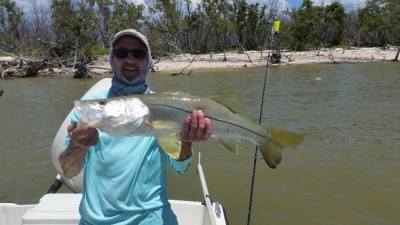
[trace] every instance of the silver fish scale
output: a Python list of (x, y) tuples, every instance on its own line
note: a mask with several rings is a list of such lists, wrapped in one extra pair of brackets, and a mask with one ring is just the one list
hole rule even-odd
[[(180, 93), (161, 93), (159, 94), (141, 95), (136, 97), (140, 98), (150, 109), (151, 115), (150, 119), (156, 121), (160, 120), (167, 121), (181, 125), (185, 117), (191, 114), (192, 110), (196, 109), (204, 112), (205, 116), (211, 119), (213, 126), (213, 137), (235, 136), (247, 139), (258, 145), (264, 145), (272, 135), (269, 131), (240, 115), (233, 112), (227, 107), (219, 103), (209, 99), (188, 94)], [(174, 131), (179, 132), (180, 128)]]

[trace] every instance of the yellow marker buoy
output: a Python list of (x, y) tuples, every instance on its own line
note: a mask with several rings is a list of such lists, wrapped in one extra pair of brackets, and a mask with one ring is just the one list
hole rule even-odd
[(274, 23), (274, 30), (275, 34), (278, 34), (279, 33), (280, 25), (280, 21), (278, 20), (277, 19)]

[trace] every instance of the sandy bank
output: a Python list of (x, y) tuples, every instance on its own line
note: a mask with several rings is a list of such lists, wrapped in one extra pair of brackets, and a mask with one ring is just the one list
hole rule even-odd
[[(185, 54), (173, 55), (166, 57), (156, 58), (154, 61), (154, 69), (157, 71), (174, 71), (178, 72), (185, 68), (185, 73), (189, 72), (190, 70), (212, 68), (227, 68), (244, 67), (265, 66), (267, 62), (266, 58), (269, 52), (265, 51), (261, 53), (258, 51), (249, 51), (246, 53), (230, 52), (225, 54), (221, 53), (215, 54), (201, 54), (197, 55)], [(283, 51), (282, 62), (280, 65), (292, 65), (301, 64), (324, 63), (362, 62), (381, 61), (390, 60), (394, 59), (398, 49), (393, 47), (390, 49), (383, 50), (382, 48), (358, 48), (346, 49), (343, 53), (343, 49), (338, 48), (334, 49), (326, 49), (319, 51), (305, 51), (301, 52)], [(101, 68), (110, 69), (108, 57), (101, 57), (102, 59), (89, 66), (93, 72), (101, 72)], [(226, 62), (224, 59), (226, 56)]]
[[(269, 52), (265, 51), (261, 52), (257, 51), (249, 51), (245, 53), (232, 52), (213, 54), (215, 53), (194, 55), (190, 54), (178, 54), (165, 57), (159, 57), (154, 60), (154, 69), (157, 71), (164, 71), (179, 72), (185, 69), (184, 72), (187, 73), (191, 70), (213, 68), (229, 68), (246, 67), (265, 66), (267, 62), (266, 58)], [(397, 51), (397, 47), (391, 47), (390, 49), (374, 48), (357, 48), (347, 49), (335, 48), (311, 51), (294, 52), (292, 51), (282, 51), (282, 65), (311, 64), (316, 63), (326, 63), (361, 62), (382, 61), (391, 60), (395, 58)], [(110, 65), (108, 60), (108, 56), (100, 56), (96, 61), (88, 65), (91, 72), (96, 73), (110, 73)], [(7, 61), (12, 60), (12, 57), (0, 57), (0, 61)]]

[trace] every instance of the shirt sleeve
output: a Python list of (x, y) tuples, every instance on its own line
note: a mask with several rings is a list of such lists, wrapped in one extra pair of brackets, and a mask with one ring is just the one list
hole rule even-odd
[(192, 159), (193, 153), (193, 148), (192, 150), (192, 156), (182, 161), (178, 161), (168, 156), (169, 162), (170, 165), (172, 170), (173, 170), (175, 174), (180, 175), (181, 175), (185, 174), (187, 170), (188, 170)]

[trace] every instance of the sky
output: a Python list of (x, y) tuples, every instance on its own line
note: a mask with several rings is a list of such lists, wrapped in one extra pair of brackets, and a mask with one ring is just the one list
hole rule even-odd
[[(18, 7), (19, 7), (23, 10), (25, 14), (29, 14), (32, 10), (32, 2), (36, 2), (38, 5), (42, 4), (46, 5), (50, 5), (51, 1), (52, 0), (12, 0), (17, 3)], [(281, 10), (297, 8), (301, 5), (303, 0), (278, 0), (279, 7)], [(365, 1), (367, 0), (337, 0), (340, 2), (346, 7), (357, 8), (364, 7), (365, 5)], [(336, 0), (311, 0), (314, 2), (314, 6), (323, 4), (327, 5), (335, 1)], [(275, 0), (246, 0), (249, 4), (258, 2), (259, 4), (264, 5), (264, 4), (269, 5), (270, 2)], [(126, 0), (129, 2), (143, 3), (145, 1), (143, 0)]]

